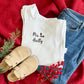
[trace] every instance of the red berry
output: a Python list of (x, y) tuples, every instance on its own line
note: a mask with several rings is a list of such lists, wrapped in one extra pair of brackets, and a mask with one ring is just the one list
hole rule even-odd
[(60, 72), (60, 75), (62, 75), (62, 72)]
[(40, 74), (37, 74), (37, 76), (40, 76)]
[(3, 50), (1, 47), (0, 50)]
[(43, 75), (41, 74), (42, 79), (43, 77)]
[(44, 66), (44, 69), (46, 69), (46, 66)]
[(50, 69), (50, 66), (48, 66), (48, 69)]
[(36, 78), (36, 80), (39, 80), (39, 78)]
[(40, 73), (42, 73), (41, 69), (39, 72)]
[(54, 79), (54, 76), (52, 76), (52, 79)]
[(64, 65), (64, 61), (63, 62), (62, 60), (61, 65)]
[(53, 74), (57, 75), (57, 72), (56, 72)]
[(57, 69), (57, 72), (59, 72), (59, 69)]
[(42, 78), (39, 80), (42, 81)]
[(48, 78), (50, 75), (47, 75)]
[(52, 65), (55, 66), (55, 64)]
[(61, 72), (57, 72), (58, 76), (60, 73)]
[(58, 77), (59, 76), (54, 77), (57, 79)]
[(61, 66), (59, 69), (62, 70)]
[(55, 69), (55, 66), (52, 68)]
[(48, 73), (51, 75), (51, 72)]
[(43, 69), (43, 67), (40, 68)]
[(43, 74), (45, 74), (45, 71), (43, 71)]
[(53, 66), (54, 65), (49, 66), (52, 68)]
[(50, 69), (51, 72), (54, 70)]
[(59, 67), (60, 63), (58, 60), (58, 65)]
[(54, 72), (55, 70), (56, 69), (51, 70)]
[(56, 64), (55, 68), (57, 68), (59, 66)]
[(48, 74), (49, 70), (47, 70), (47, 72)]
[(49, 78), (50, 82), (52, 79), (53, 78)]

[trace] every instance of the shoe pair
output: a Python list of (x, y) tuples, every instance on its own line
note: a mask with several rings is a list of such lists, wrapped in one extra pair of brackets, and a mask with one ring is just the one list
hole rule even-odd
[(4, 72), (5, 73), (7, 71), (12, 69), (12, 70), (7, 76), (8, 80), (12, 82), (16, 82), (15, 81), (23, 79), (27, 76), (34, 72), (38, 67), (38, 60), (36, 56), (30, 56), (30, 54), (31, 54), (29, 49), (28, 48), (23, 46), (18, 46), (20, 47), (15, 48), (12, 52), (5, 57), (0, 64), (0, 70), (1, 68)]

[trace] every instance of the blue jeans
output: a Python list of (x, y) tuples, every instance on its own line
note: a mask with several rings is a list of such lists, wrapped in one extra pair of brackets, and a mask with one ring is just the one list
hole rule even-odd
[[(61, 75), (59, 75), (58, 79), (53, 79), (50, 81), (54, 84), (66, 84), (70, 77), (77, 68), (82, 61), (83, 61), (84, 57), (84, 16), (83, 16), (72, 10), (68, 8), (66, 9), (64, 9), (58, 17), (58, 19), (61, 19), (66, 20), (67, 25), (65, 26), (67, 26), (66, 37), (66, 45), (67, 51), (64, 57), (64, 65), (62, 70), (63, 74)], [(40, 66), (39, 65), (38, 70), (40, 70)]]

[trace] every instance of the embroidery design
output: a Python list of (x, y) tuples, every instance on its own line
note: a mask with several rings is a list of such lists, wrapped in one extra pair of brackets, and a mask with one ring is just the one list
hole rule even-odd
[(33, 35), (34, 37), (32, 41), (35, 42), (41, 43), (42, 44), (43, 43), (42, 38), (44, 38), (44, 36), (41, 32), (39, 36), (36, 32), (33, 32)]

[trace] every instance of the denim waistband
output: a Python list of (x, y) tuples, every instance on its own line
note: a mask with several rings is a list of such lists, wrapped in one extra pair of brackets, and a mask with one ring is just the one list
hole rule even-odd
[(65, 19), (68, 19), (70, 21), (69, 24), (71, 23), (72, 24), (79, 28), (79, 29), (84, 28), (84, 16), (68, 8), (66, 9), (64, 9), (61, 13), (60, 15), (65, 15), (63, 16), (67, 18)]

